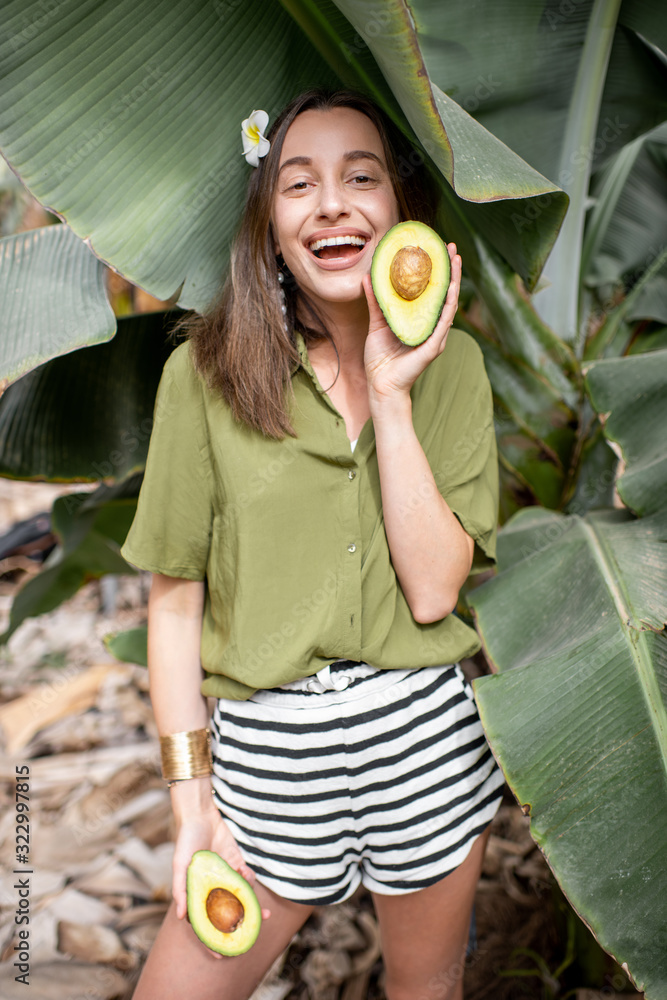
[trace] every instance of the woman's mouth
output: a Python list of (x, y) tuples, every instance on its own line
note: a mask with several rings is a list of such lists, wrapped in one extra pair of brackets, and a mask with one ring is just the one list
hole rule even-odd
[(343, 235), (318, 239), (308, 244), (308, 248), (319, 260), (350, 260), (359, 255), (367, 241), (365, 237), (354, 235)]

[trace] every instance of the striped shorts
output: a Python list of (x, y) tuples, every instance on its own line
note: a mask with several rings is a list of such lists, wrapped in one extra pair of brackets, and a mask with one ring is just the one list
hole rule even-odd
[(377, 670), (367, 664), (341, 660), (308, 677), (274, 689), (258, 691), (247, 701), (218, 700), (212, 717), (213, 797), (257, 880), (284, 898), (313, 905), (342, 902), (362, 884), (372, 891), (389, 895), (411, 892), (435, 883), (463, 862), (477, 836), (487, 828), (501, 801), (503, 778), (487, 745), (470, 688), (457, 665), (401, 670)]

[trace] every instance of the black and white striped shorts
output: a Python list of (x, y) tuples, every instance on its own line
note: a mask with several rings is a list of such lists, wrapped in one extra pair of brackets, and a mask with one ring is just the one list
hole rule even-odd
[(462, 863), (476, 838), (491, 822), (501, 799), (503, 779), (486, 742), (471, 691), (458, 665), (402, 670), (382, 670), (343, 659), (312, 676), (275, 689), (259, 691), (247, 701), (218, 700), (212, 719), (213, 798), (258, 880), (287, 900), (318, 905), (343, 901), (362, 883), (370, 890), (389, 895), (410, 892), (431, 885)]

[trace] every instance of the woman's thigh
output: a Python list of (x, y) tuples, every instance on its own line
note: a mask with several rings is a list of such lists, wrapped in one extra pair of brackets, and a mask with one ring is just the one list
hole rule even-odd
[(468, 855), (461, 865), (443, 879), (424, 889), (400, 895), (372, 894), (380, 927), (386, 975), (387, 1000), (460, 1000), (463, 996), (463, 970), (473, 902), (489, 832), (489, 828), (475, 841)]
[(285, 900), (256, 882), (255, 890), (261, 905), (271, 911), (271, 916), (263, 921), (259, 936), (252, 948), (245, 954), (233, 957), (216, 957), (199, 941), (187, 920), (178, 920), (175, 914), (175, 905), (171, 905), (146, 962), (134, 995), (134, 1000), (183, 1000), (186, 996), (201, 1000), (247, 1000), (275, 959), (279, 956), (312, 911), (312, 907)]

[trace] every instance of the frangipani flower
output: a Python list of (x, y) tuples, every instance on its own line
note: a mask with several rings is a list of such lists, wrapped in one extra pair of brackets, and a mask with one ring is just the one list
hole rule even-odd
[(243, 154), (250, 165), (258, 168), (260, 158), (264, 157), (269, 151), (270, 143), (263, 134), (268, 126), (269, 118), (267, 112), (260, 110), (254, 110), (248, 118), (242, 122), (242, 134)]

